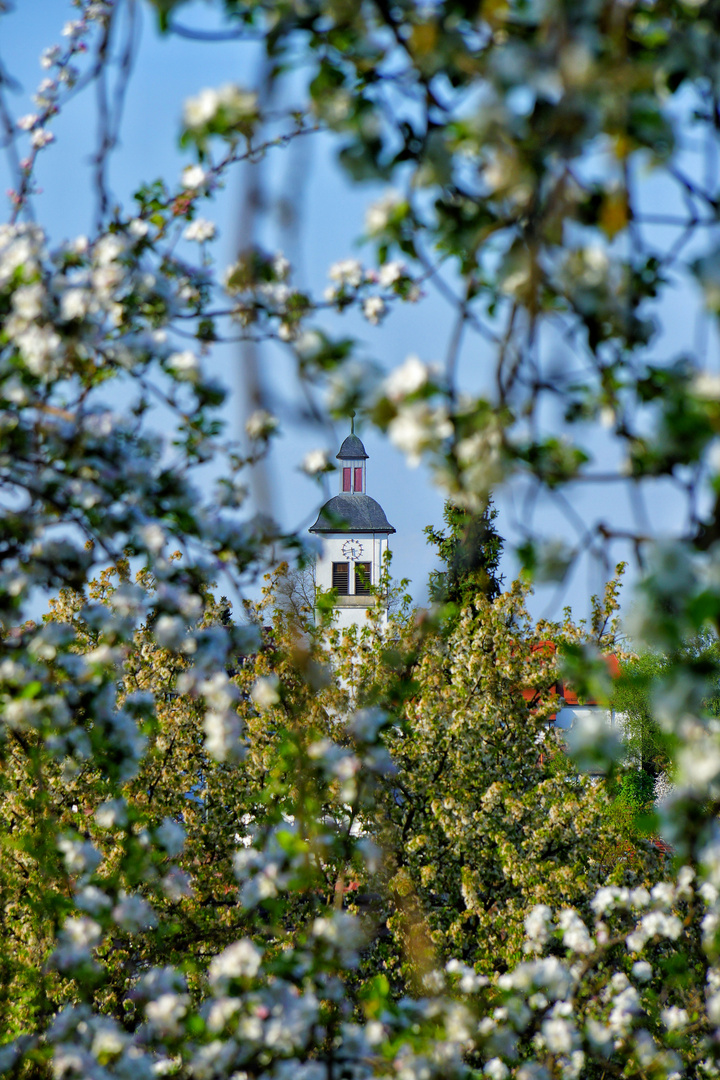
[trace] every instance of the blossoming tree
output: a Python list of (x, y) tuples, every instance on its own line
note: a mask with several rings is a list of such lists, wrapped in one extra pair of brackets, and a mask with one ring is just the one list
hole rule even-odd
[[(14, 1076), (111, 1077), (448, 1077), (716, 1076), (720, 1018), (717, 726), (704, 708), (717, 673), (683, 655), (678, 644), (720, 623), (717, 505), (718, 380), (706, 353), (715, 337), (659, 338), (661, 316), (678, 281), (703, 326), (717, 314), (718, 0), (469, 4), (274, 2), (216, 4), (233, 35), (255, 39), (271, 59), (271, 81), (292, 80), (293, 105), (273, 110), (253, 87), (214, 87), (185, 103), (183, 143), (191, 156), (179, 182), (143, 177), (132, 205), (112, 204), (106, 168), (117, 141), (103, 80), (118, 59), (120, 103), (137, 38), (130, 32), (118, 58), (116, 30), (133, 0), (78, 0), (62, 41), (45, 52), (34, 113), (13, 116), (0, 67), (0, 124), (14, 174), (8, 222), (0, 227), (0, 567), (3, 935), (0, 1070)], [(457, 688), (427, 659), (439, 693), (414, 696), (399, 653), (381, 644), (397, 676), (378, 713), (372, 678), (330, 686), (303, 637), (271, 657), (253, 630), (234, 625), (213, 584), (241, 591), (298, 540), (244, 511), (244, 471), (263, 456), (278, 423), (266, 409), (252, 415), (244, 448), (225, 438), (218, 412), (225, 390), (206, 374), (206, 349), (230, 335), (285, 343), (312, 395), (327, 386), (337, 414), (359, 409), (416, 462), (427, 461), (453, 502), (477, 512), (493, 484), (525, 482), (561, 502), (578, 532), (577, 542), (547, 545), (527, 517), (526, 561), (548, 573), (621, 537), (633, 544), (643, 568), (632, 633), (672, 657), (654, 718), (673, 735), (673, 794), (660, 823), (679, 864), (667, 882), (606, 884), (591, 900), (555, 887), (525, 917), (525, 959), (508, 970), (477, 974), (451, 900), (439, 897), (448, 941), (459, 940), (465, 954), (444, 961), (406, 934), (415, 995), (399, 997), (383, 972), (357, 984), (373, 921), (343, 907), (346, 880), (377, 872), (382, 853), (354, 823), (370, 812), (391, 747), (401, 763), (404, 717), (450, 738), (472, 686), (456, 656)], [(176, 253), (179, 234), (205, 248), (214, 235), (203, 201), (240, 161), (253, 161), (319, 129), (337, 137), (347, 174), (395, 184), (366, 216), (377, 267), (341, 258), (320, 297), (294, 286), (288, 260), (250, 247), (224, 270), (208, 254), (192, 266)], [(67, 100), (97, 83), (102, 133), (93, 171), (98, 220), (91, 235), (53, 246), (34, 215), (35, 169)], [(387, 375), (324, 325), (324, 312), (357, 308), (375, 325), (425, 288), (437, 290), (453, 316), (444, 368), (414, 356)], [(566, 485), (625, 483), (635, 492), (630, 526), (607, 500), (594, 523), (576, 520)], [(682, 539), (660, 543), (644, 507), (650, 477), (675, 490)], [(422, 808), (417, 788), (406, 796), (426, 818), (430, 855), (456, 833), (456, 805)], [(506, 638), (494, 673), (467, 623), (467, 666), (487, 681), (516, 678)], [(577, 684), (603, 681), (603, 661), (586, 642), (569, 641), (565, 652)], [(458, 875), (468, 911), (485, 927), (489, 913), (471, 875)], [(408, 853), (412, 870), (429, 890), (433, 866), (417, 834)], [(180, 2), (155, 0), (161, 28), (185, 33)], [(519, 874), (535, 874), (542, 838), (521, 836)], [(530, 819), (530, 807), (513, 794), (495, 811), (511, 823)], [(65, 589), (47, 622), (28, 622), (39, 596)], [(468, 354), (486, 361), (492, 379), (465, 378)], [(406, 759), (419, 784), (428, 782), (428, 751)], [(215, 863), (183, 845), (187, 830), (205, 838)], [(488, 707), (478, 705), (478, 739), (490, 738)], [(469, 776), (469, 761), (452, 761), (458, 790)], [(398, 828), (401, 800), (388, 804), (388, 827)], [(585, 745), (601, 760), (608, 748), (598, 739)], [(317, 453), (305, 465), (314, 474), (327, 468)]]

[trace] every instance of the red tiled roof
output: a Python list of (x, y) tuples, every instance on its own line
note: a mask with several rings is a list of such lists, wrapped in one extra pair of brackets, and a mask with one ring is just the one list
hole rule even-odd
[[(591, 706), (599, 704), (596, 700), (588, 699), (580, 701), (575, 690), (562, 680), (558, 680), (555, 684), (554, 691), (559, 697), (563, 698), (566, 705), (571, 706), (587, 705)], [(531, 652), (535, 653), (540, 652), (546, 653), (549, 659), (557, 650), (557, 644), (552, 641), (535, 642), (531, 647)], [(610, 676), (614, 679), (620, 675), (620, 662), (615, 654), (606, 654), (604, 658), (607, 665)], [(524, 688), (521, 692), (525, 701), (530, 702), (536, 697), (536, 691)], [(551, 719), (555, 719), (554, 714)]]

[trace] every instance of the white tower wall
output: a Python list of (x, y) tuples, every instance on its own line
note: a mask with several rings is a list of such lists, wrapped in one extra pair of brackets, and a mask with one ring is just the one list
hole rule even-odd
[[(368, 456), (362, 443), (353, 430), (343, 443), (337, 457), (339, 461), (339, 493), (323, 506), (310, 532), (318, 534), (322, 541), (322, 550), (316, 566), (316, 584), (323, 590), (335, 589), (338, 595), (338, 625), (343, 628), (366, 625), (367, 610), (376, 605), (377, 597), (371, 592), (379, 588), (389, 536), (396, 529), (388, 522), (382, 507), (366, 493), (366, 461)], [(364, 581), (358, 570), (362, 564), (369, 573), (369, 580)], [(387, 622), (386, 606), (383, 621)]]
[[(388, 537), (386, 533), (374, 533), (370, 534), (341, 532), (325, 533), (322, 538), (322, 550), (316, 565), (316, 584), (324, 590), (332, 589), (333, 577), (333, 563), (347, 562), (349, 566), (349, 594), (338, 596), (337, 625), (342, 628), (365, 624), (367, 609), (376, 605), (375, 595), (356, 595), (355, 564), (371, 562), (371, 586), (376, 590), (380, 583), (385, 555), (388, 549)], [(362, 552), (357, 559), (349, 558), (342, 548), (349, 543), (362, 545)], [(387, 623), (387, 610), (382, 621)]]

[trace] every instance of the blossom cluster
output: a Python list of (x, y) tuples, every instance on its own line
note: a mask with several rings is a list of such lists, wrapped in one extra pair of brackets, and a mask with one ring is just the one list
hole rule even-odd
[[(280, 117), (267, 115), (256, 92), (230, 83), (187, 99), (181, 141), (195, 155), (174, 186), (158, 181), (138, 189), (132, 210), (111, 204), (100, 175), (116, 139), (106, 124), (96, 158), (98, 223), (92, 235), (53, 246), (33, 217), (35, 159), (53, 145), (55, 117), (73, 93), (120, 71), (116, 105), (134, 54), (115, 64), (120, 3), (77, 0), (61, 44), (46, 51), (32, 113), (2, 117), (6, 141), (21, 150), (8, 224), (0, 225), (0, 711), (3, 973), (0, 1073), (100, 1080), (153, 1077), (386, 1080), (540, 1080), (598, 1075), (716, 1077), (720, 1038), (720, 760), (715, 668), (685, 646), (720, 620), (717, 526), (705, 513), (704, 464), (720, 430), (716, 379), (699, 365), (634, 360), (656, 332), (647, 311), (676, 273), (717, 311), (717, 257), (711, 246), (695, 263), (683, 262), (682, 247), (698, 223), (713, 225), (712, 115), (696, 105), (713, 94), (712, 25), (701, 4), (623, 6), (624, 50), (590, 7), (559, 23), (551, 5), (523, 5), (469, 14), (456, 5), (231, 5), (235, 30), (265, 36), (274, 80), (312, 59), (292, 85), (309, 99)], [(585, 476), (591, 449), (549, 430), (559, 400), (568, 422), (598, 420), (623, 443), (625, 475), (671, 478), (689, 494), (688, 541), (650, 545), (645, 532), (631, 537), (647, 557), (634, 616), (637, 635), (669, 657), (652, 709), (669, 742), (671, 788), (656, 818), (679, 866), (668, 880), (663, 855), (641, 838), (621, 848), (602, 784), (576, 772), (550, 727), (559, 664), (539, 648), (549, 631), (532, 624), (518, 583), (492, 604), (479, 595), (448, 624), (431, 612), (380, 633), (380, 597), (362, 629), (342, 634), (318, 603), (317, 623), (250, 603), (247, 589), (297, 538), (245, 510), (244, 470), (267, 452), (280, 421), (262, 405), (248, 420), (249, 456), (223, 433), (223, 389), (208, 375), (206, 353), (230, 325), (230, 337), (290, 342), (302, 377), (327, 387), (331, 412), (364, 411), (415, 466), (424, 460), (459, 506), (481, 507), (493, 486), (519, 471), (553, 492)], [(288, 259), (252, 248), (217, 275), (210, 245), (217, 226), (200, 212), (236, 162), (253, 162), (310, 130), (309, 115), (343, 133), (342, 162), (357, 180), (403, 178), (406, 196), (390, 188), (365, 216), (377, 270), (352, 257), (332, 263), (324, 296), (294, 286)], [(322, 329), (322, 314), (355, 310), (374, 327), (427, 286), (449, 301), (455, 322), (443, 371), (414, 354), (389, 373)], [(655, 228), (635, 190), (638, 156), (679, 187), (687, 214), (680, 239), (659, 255), (643, 230)], [(707, 131), (708, 164), (686, 174), (673, 149), (684, 100)], [(459, 388), (470, 332), (493, 350), (488, 396)], [(605, 637), (602, 620), (593, 645), (573, 626), (556, 632), (589, 680)], [(615, 747), (580, 728), (572, 751), (610, 772)], [(548, 543), (534, 561), (548, 577), (566, 572), (576, 549)], [(327, 470), (327, 454), (313, 450), (302, 466), (312, 476)], [(163, 30), (175, 3), (154, 4)], [(245, 613), (237, 622), (225, 587)], [(41, 622), (36, 606), (56, 593)]]
[[(383, 263), (377, 270), (367, 269), (356, 259), (349, 259), (333, 264), (328, 271), (333, 283), (325, 289), (323, 300), (313, 298), (308, 292), (293, 287), (290, 283), (292, 266), (281, 252), (271, 257), (258, 250), (244, 254), (224, 272), (224, 286), (235, 304), (229, 314), (244, 327), (258, 326), (269, 333), (273, 322), (277, 322), (276, 334), (281, 341), (294, 343), (300, 356), (305, 350), (303, 338), (314, 332), (307, 325), (309, 317), (328, 307), (341, 311), (351, 306), (359, 308), (365, 318), (373, 325), (378, 325), (388, 312), (391, 299), (414, 303), (420, 298), (420, 290), (404, 263), (394, 259)], [(186, 170), (185, 181), (189, 186), (200, 187), (207, 178), (200, 167), (192, 165), (191, 169), (198, 169), (197, 178)], [(185, 232), (187, 238), (197, 238), (194, 223)]]
[[(358, 259), (346, 259), (330, 265), (328, 275), (332, 283), (325, 289), (324, 298), (327, 303), (341, 310), (351, 305), (359, 305), (364, 316), (371, 325), (379, 325), (387, 312), (387, 295), (396, 296), (410, 302), (417, 302), (421, 295), (420, 288), (411, 276), (405, 264), (397, 259), (384, 262), (377, 270), (366, 270)], [(380, 293), (369, 291), (370, 286), (379, 286)]]

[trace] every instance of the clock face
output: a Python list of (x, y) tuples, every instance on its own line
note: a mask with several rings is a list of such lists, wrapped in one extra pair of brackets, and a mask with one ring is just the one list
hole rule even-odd
[(342, 551), (344, 555), (348, 558), (355, 560), (361, 558), (363, 551), (363, 546), (359, 541), (353, 540), (348, 540), (343, 544)]

